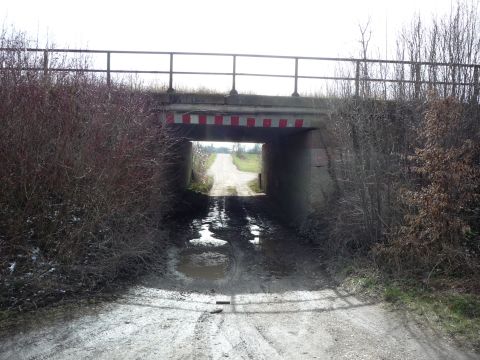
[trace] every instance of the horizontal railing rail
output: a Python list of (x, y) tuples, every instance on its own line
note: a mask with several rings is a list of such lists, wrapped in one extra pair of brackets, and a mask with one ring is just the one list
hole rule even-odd
[[(21, 49), (15, 48), (0, 48), (1, 52), (9, 51), (43, 53), (43, 67), (25, 67), (20, 70), (33, 71), (42, 71), (46, 74), (50, 72), (74, 72), (79, 71), (93, 73), (101, 73), (106, 74), (106, 83), (111, 86), (111, 74), (161, 74), (169, 76), (169, 86), (167, 92), (171, 93), (175, 91), (173, 87), (173, 81), (174, 75), (197, 75), (228, 76), (232, 77), (232, 87), (230, 94), (238, 94), (236, 87), (236, 78), (241, 76), (294, 79), (292, 96), (299, 96), (298, 89), (298, 79), (344, 81), (353, 81), (355, 85), (355, 96), (359, 95), (361, 82), (375, 82), (415, 84), (415, 96), (419, 95), (421, 84), (453, 86), (471, 86), (474, 100), (478, 98), (480, 87), (479, 79), (480, 65), (476, 64), (418, 61), (351, 58), (339, 57), (321, 57), (251, 54), (221, 53), (144, 51), (122, 50), (56, 49), (26, 48)], [(174, 56), (190, 56), (227, 57), (231, 58), (232, 72), (198, 71), (174, 71)], [(169, 70), (161, 70), (111, 69), (111, 59), (114, 54), (133, 55), (164, 55), (169, 57)], [(106, 58), (106, 69), (64, 67), (55, 68), (49, 66), (49, 56), (56, 53), (93, 54), (104, 54)], [(237, 60), (241, 58), (256, 58), (293, 60), (293, 70), (291, 74), (254, 73), (237, 71)], [(317, 61), (341, 63), (349, 63), (355, 65), (355, 76), (331, 76), (299, 75), (299, 61)], [(458, 68), (473, 69), (472, 82), (464, 81), (440, 81), (428, 79), (422, 79), (422, 73), (423, 67), (444, 67), (452, 69)], [(370, 77), (361, 71), (362, 64), (374, 64), (412, 66), (410, 79), (396, 79)], [(0, 70), (6, 68), (0, 63)]]

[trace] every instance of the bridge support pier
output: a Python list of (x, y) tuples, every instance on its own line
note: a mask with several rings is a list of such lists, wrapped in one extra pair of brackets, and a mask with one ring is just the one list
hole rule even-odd
[(187, 188), (190, 184), (192, 171), (192, 142), (188, 141), (181, 141), (176, 145), (177, 147), (175, 153), (178, 157), (174, 163), (172, 171), (173, 177), (172, 182), (174, 186), (177, 190), (183, 190)]
[(262, 151), (262, 157), (263, 163), (262, 176), (264, 183), (264, 190), (280, 207), (286, 218), (290, 219), (293, 225), (301, 225), (307, 218), (310, 213), (325, 208), (334, 190), (334, 183), (329, 171), (329, 145), (324, 142), (325, 134), (323, 129), (316, 129), (284, 137), (280, 137), (271, 142), (264, 144)]

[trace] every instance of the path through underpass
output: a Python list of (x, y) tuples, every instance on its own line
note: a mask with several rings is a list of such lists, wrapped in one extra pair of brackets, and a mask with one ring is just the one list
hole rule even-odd
[(270, 215), (271, 209), (266, 196), (231, 196), (233, 187), (237, 195), (251, 195), (246, 183), (256, 176), (237, 171), (228, 155), (219, 155), (211, 169), (215, 179), (208, 214), (199, 216), (178, 233), (179, 239), (166, 250), (164, 271), (149, 274), (116, 301), (101, 305), (70, 318), (66, 317), (47, 322), (33, 330), (2, 340), (0, 347), (0, 358), (7, 359), (296, 359), (475, 359), (475, 355), (460, 351), (429, 329), (422, 329), (399, 314), (386, 309), (382, 303), (362, 300), (337, 288), (328, 278), (319, 264), (319, 254), (280, 221)]

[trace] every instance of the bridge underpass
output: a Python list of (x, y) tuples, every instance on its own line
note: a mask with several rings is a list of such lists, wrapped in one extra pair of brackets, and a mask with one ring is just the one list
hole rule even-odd
[[(297, 235), (269, 216), (269, 207), (262, 207), (262, 198), (223, 197), (215, 199), (218, 206), (212, 206), (205, 218), (181, 219), (187, 223), (184, 232), (172, 234), (185, 246), (169, 245), (161, 258), (161, 276), (155, 272), (139, 285), (122, 294), (112, 305), (94, 309), (89, 305), (87, 313), (68, 317), (68, 322), (57, 320), (50, 326), (19, 334), (2, 342), (0, 351), (8, 358), (58, 358), (67, 359), (90, 358), (192, 358), (199, 359), (216, 357), (281, 359), (314, 358), (334, 359), (355, 357), (424, 359), (437, 358), (473, 359), (477, 357), (456, 350), (435, 332), (428, 331), (372, 301), (364, 301), (335, 286), (319, 265), (318, 251), (302, 243)], [(203, 72), (202, 75), (233, 75), (232, 96), (175, 94), (153, 95), (157, 100), (153, 109), (182, 137), (181, 152), (184, 161), (177, 162), (182, 171), (182, 187), (188, 184), (191, 165), (190, 140), (256, 142), (263, 142), (263, 171), (267, 194), (281, 205), (286, 215), (300, 223), (312, 208), (325, 206), (325, 200), (333, 189), (328, 170), (328, 150), (334, 148), (329, 142), (333, 140), (324, 129), (330, 118), (327, 104), (318, 99), (281, 97), (241, 96), (235, 94), (235, 62), (238, 55), (231, 55), (233, 59), (233, 74)], [(110, 55), (137, 54), (142, 52), (97, 51), (92, 53), (106, 53), (107, 70), (90, 68), (90, 72), (104, 72), (109, 86), (111, 74), (136, 73), (169, 73), (171, 91), (173, 74), (188, 75), (193, 72), (173, 71), (173, 53), (164, 53), (170, 56), (170, 71), (110, 69)], [(411, 65), (416, 69), (414, 80), (406, 80), (416, 92), (431, 79), (420, 79), (421, 74), (437, 74), (429, 71), (422, 72), (420, 66), (433, 66), (429, 63), (396, 62), (402, 66)], [(46, 76), (55, 71), (76, 71), (71, 69), (50, 69), (48, 59), (52, 50), (28, 49), (35, 52), (43, 51), (43, 66), (36, 68)], [(338, 79), (355, 81), (354, 95), (358, 97), (361, 81), (360, 64), (367, 60), (343, 59), (356, 66), (355, 77)], [(296, 57), (285, 57), (295, 62), (295, 76), (278, 75), (296, 80), (293, 95), (297, 95), (297, 78), (332, 79), (328, 77), (298, 75), (298, 63), (309, 60)], [(474, 99), (478, 99), (478, 66), (474, 64), (477, 76)], [(241, 73), (245, 76), (261, 75)]]
[(294, 224), (301, 224), (312, 210), (324, 207), (327, 199), (333, 190), (333, 182), (328, 170), (329, 161), (328, 157), (331, 140), (325, 130), (325, 125), (330, 116), (326, 102), (318, 99), (245, 95), (222, 96), (218, 95), (184, 94), (157, 94), (157, 111), (168, 125), (174, 129), (174, 133), (184, 140), (180, 146), (181, 155), (179, 164), (180, 184), (185, 187), (189, 185), (191, 170), (191, 141), (221, 141), (251, 143), (262, 143), (262, 189), (280, 207), (287, 218)]

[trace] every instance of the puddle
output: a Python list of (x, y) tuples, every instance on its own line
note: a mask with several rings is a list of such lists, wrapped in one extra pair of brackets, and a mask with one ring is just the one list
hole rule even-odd
[[(282, 239), (269, 222), (265, 223), (260, 220), (245, 214), (245, 210), (234, 203), (229, 203), (226, 211), (225, 201), (221, 199), (215, 201), (206, 217), (192, 222), (191, 227), (192, 231), (198, 233), (199, 237), (187, 240), (184, 247), (178, 254), (175, 264), (176, 270), (191, 279), (204, 280), (219, 280), (227, 277), (234, 264), (233, 251), (238, 251), (253, 255), (252, 251), (260, 255), (255, 261), (265, 271), (272, 277), (284, 277), (295, 271), (295, 261), (285, 261), (281, 245)], [(232, 212), (233, 216), (227, 216), (227, 211)]]
[(215, 251), (208, 251), (196, 252), (195, 249), (185, 249), (180, 255), (180, 260), (177, 266), (177, 270), (190, 278), (212, 280), (217, 280), (225, 277), (231, 265), (231, 257), (227, 254)]
[(224, 278), (227, 274), (231, 265), (231, 251), (228, 245), (228, 241), (216, 238), (210, 228), (223, 228), (227, 219), (225, 211), (220, 211), (218, 202), (209, 213), (207, 217), (192, 224), (194, 230), (199, 229), (200, 238), (191, 239), (186, 243), (187, 247), (180, 252), (177, 266), (177, 270), (188, 277), (196, 279), (215, 280)]
[[(252, 237), (253, 235), (253, 239), (249, 240), (250, 243), (257, 247), (261, 246), (260, 245), (260, 228), (258, 225), (250, 223), (249, 228), (249, 230)], [(250, 222), (251, 222), (250, 218), (249, 221)]]
[(266, 238), (266, 232), (261, 227), (256, 224), (255, 220), (248, 216), (247, 217), (248, 225), (248, 229), (251, 239), (247, 241), (253, 245), (256, 250), (260, 250), (264, 252), (268, 256), (273, 254), (273, 242), (271, 238)]
[(277, 241), (279, 241), (278, 237), (273, 237), (269, 228), (265, 228), (265, 223), (262, 228), (257, 224), (256, 220), (248, 216), (247, 217), (249, 234), (251, 238), (249, 241), (257, 251), (261, 251), (265, 257), (263, 265), (265, 270), (271, 275), (278, 278), (287, 276), (295, 270), (295, 264), (292, 264), (282, 261), (279, 251)]
[(206, 223), (201, 226), (201, 230), (199, 231), (200, 237), (195, 239), (189, 240), (189, 244), (193, 246), (218, 247), (224, 246), (228, 244), (228, 242), (220, 239), (215, 238), (210, 230), (211, 223)]

